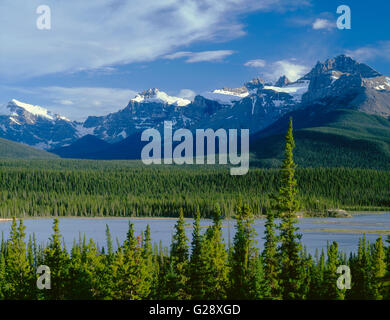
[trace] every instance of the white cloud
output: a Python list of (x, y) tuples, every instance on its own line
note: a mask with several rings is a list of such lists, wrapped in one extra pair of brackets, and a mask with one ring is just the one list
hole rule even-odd
[(270, 80), (275, 80), (284, 75), (290, 80), (292, 81), (296, 81), (297, 80), (306, 74), (310, 69), (306, 66), (291, 62), (292, 61), (286, 60), (281, 60), (276, 62), (274, 62), (272, 67), (266, 74)]
[(187, 89), (182, 89), (177, 96), (184, 99), (193, 100), (196, 95), (196, 94), (193, 90)]
[(73, 105), (74, 104), (73, 101), (69, 100), (62, 100), (58, 101), (60, 104), (65, 105)]
[[(106, 0), (90, 1), (70, 0), (64, 1), (48, 0), (44, 3), (51, 8), (51, 30), (37, 30), (36, 21), (39, 16), (36, 12), (37, 7), (42, 4), (42, 0), (2, 0), (0, 4), (1, 20), (1, 42), (0, 77), (5, 79), (14, 78), (25, 78), (61, 72), (76, 72), (80, 70), (98, 69), (107, 66), (129, 63), (151, 61), (197, 41), (221, 41), (231, 39), (244, 34), (244, 25), (238, 21), (243, 13), (259, 10), (279, 10), (284, 7), (296, 7), (308, 4), (306, 0), (185, 0), (167, 0), (163, 1), (149, 0)], [(193, 62), (203, 57), (199, 55)]]
[(245, 63), (245, 66), (254, 67), (264, 70), (262, 75), (266, 80), (273, 81), (277, 80), (281, 76), (285, 75), (289, 80), (294, 81), (300, 78), (304, 75), (309, 71), (309, 67), (296, 63), (294, 58), (287, 60), (281, 60), (268, 64), (263, 60), (260, 59), (256, 60), (252, 60)]
[(373, 45), (371, 45), (363, 47), (353, 50), (348, 50), (347, 49), (346, 54), (357, 60), (362, 61), (368, 61), (373, 60), (378, 58), (390, 61), (390, 41), (383, 41)]
[(169, 59), (170, 60), (182, 58), (187, 58), (186, 61), (187, 63), (206, 62), (211, 62), (220, 61), (224, 59), (226, 57), (231, 55), (235, 52), (231, 50), (218, 50), (214, 51), (192, 52), (184, 51), (178, 52), (164, 56), (165, 59)]
[(256, 60), (251, 60), (245, 63), (244, 65), (250, 67), (255, 67), (257, 68), (261, 67), (265, 67), (266, 63), (266, 61), (262, 59), (254, 59)]
[(318, 18), (313, 22), (312, 27), (315, 30), (320, 30), (325, 29), (329, 30), (335, 27), (336, 26), (335, 22), (332, 22), (326, 19)]

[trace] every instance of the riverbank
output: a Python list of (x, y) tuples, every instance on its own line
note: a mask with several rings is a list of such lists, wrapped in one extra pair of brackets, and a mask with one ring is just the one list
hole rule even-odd
[[(390, 212), (389, 210), (385, 211), (348, 211), (340, 209), (330, 209), (325, 212), (311, 212), (301, 211), (296, 213), (297, 219), (308, 218), (350, 218), (356, 215), (382, 215)], [(124, 219), (139, 220), (177, 220), (177, 217), (171, 217), (135, 216), (120, 217), (116, 216), (50, 216), (24, 216), (22, 217), (16, 217), (18, 221), (18, 219), (23, 218), (23, 220), (27, 220), (52, 219), (56, 218), (65, 219), (89, 219), (93, 220), (106, 219), (120, 220)], [(12, 218), (0, 218), (0, 222), (7, 222), (12, 221)], [(254, 217), (257, 219), (266, 219), (266, 215), (261, 215)], [(231, 220), (234, 220), (234, 217), (231, 217)], [(193, 219), (191, 218), (185, 218), (188, 219)]]

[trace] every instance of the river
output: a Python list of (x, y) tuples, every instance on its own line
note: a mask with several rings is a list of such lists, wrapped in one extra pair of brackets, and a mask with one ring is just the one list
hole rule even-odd
[[(302, 235), (302, 243), (312, 255), (316, 249), (326, 249), (327, 243), (336, 240), (340, 249), (348, 254), (352, 251), (356, 251), (359, 240), (365, 232), (368, 240), (373, 243), (382, 232), (383, 239), (387, 237), (386, 232), (390, 232), (390, 213), (383, 214), (361, 214), (353, 215), (353, 218), (305, 218), (299, 219), (298, 226)], [(176, 219), (150, 218), (60, 218), (60, 231), (64, 239), (67, 249), (71, 248), (74, 241), (85, 236), (87, 240), (91, 238), (101, 247), (106, 246), (105, 229), (108, 223), (113, 240), (114, 248), (118, 240), (121, 244), (125, 239), (128, 228), (128, 221), (133, 222), (136, 235), (144, 231), (148, 223), (150, 225), (153, 244), (162, 242), (163, 246), (170, 246)], [(53, 218), (42, 218), (38, 219), (25, 219), (27, 238), (34, 233), (39, 244), (46, 244), (52, 232)], [(230, 243), (233, 243), (235, 220), (223, 220), (223, 235), (228, 245), (230, 233)], [(264, 224), (264, 219), (257, 219), (255, 222), (257, 246), (263, 248)], [(11, 222), (3, 220), (0, 224), (0, 231), (5, 239), (8, 238)], [(186, 230), (188, 238), (191, 239), (193, 219), (186, 219), (187, 226)], [(212, 222), (207, 219), (201, 219), (202, 233)]]

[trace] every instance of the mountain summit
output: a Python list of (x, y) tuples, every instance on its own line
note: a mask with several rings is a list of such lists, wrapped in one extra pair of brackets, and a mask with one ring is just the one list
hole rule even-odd
[(310, 105), (315, 104), (326, 105), (328, 109), (344, 107), (359, 110), (370, 114), (374, 114), (386, 117), (390, 117), (390, 78), (382, 75), (366, 64), (360, 63), (345, 55), (340, 55), (333, 59), (329, 59), (322, 63), (318, 62), (314, 68), (306, 75), (301, 80), (311, 81), (308, 90), (302, 97), (302, 101), (304, 105)]
[(131, 101), (139, 103), (149, 103), (153, 102), (160, 103), (164, 103), (172, 105), (181, 106), (185, 106), (191, 103), (191, 101), (190, 100), (172, 96), (170, 96), (164, 92), (160, 91), (156, 88), (152, 88), (154, 89), (149, 89), (141, 93), (137, 94), (134, 98), (129, 101)]

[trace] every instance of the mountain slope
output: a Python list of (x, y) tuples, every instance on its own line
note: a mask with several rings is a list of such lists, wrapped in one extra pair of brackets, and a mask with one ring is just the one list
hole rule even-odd
[(10, 158), (15, 159), (52, 159), (59, 158), (55, 155), (41, 150), (19, 143), (0, 138), (0, 159), (6, 159)]
[(353, 167), (383, 169), (390, 169), (390, 121), (382, 117), (348, 109), (336, 109), (328, 110), (322, 106), (322, 109), (317, 105), (306, 109), (292, 112), (283, 117), (265, 130), (252, 137), (251, 151), (254, 156), (251, 161), (252, 165), (270, 167), (279, 166), (283, 157), (284, 135), (288, 125), (289, 117), (293, 117), (294, 127), (294, 137), (297, 145), (294, 154), (295, 160), (299, 166), (312, 167)]
[(92, 135), (86, 135), (76, 141), (71, 145), (51, 150), (51, 152), (58, 155), (63, 158), (79, 158), (88, 159), (93, 158), (92, 154), (108, 148), (110, 144)]
[(0, 108), (0, 137), (10, 140), (23, 143), (41, 149), (49, 149), (71, 143), (79, 137), (76, 127), (76, 123), (60, 115), (51, 112), (42, 107), (28, 104), (13, 99), (6, 105)]

